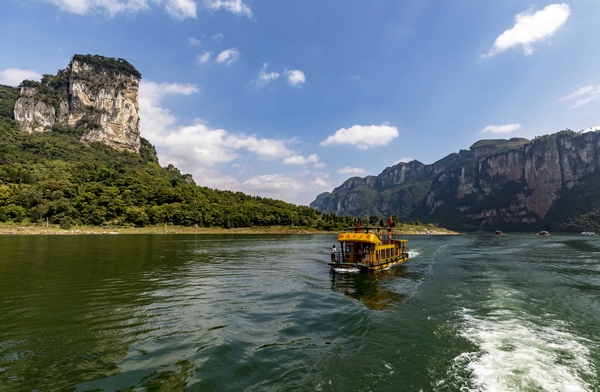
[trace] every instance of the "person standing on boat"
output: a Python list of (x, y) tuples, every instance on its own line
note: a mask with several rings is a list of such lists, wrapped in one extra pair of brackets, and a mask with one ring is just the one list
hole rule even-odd
[(336, 247), (334, 244), (331, 249), (331, 262), (335, 262), (335, 257), (337, 250), (336, 251)]

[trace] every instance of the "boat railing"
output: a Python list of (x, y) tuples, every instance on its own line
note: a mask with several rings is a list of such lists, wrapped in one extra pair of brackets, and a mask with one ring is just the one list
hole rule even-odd
[(332, 253), (332, 262), (339, 263), (345, 262), (344, 261), (344, 257), (343, 252), (339, 251)]

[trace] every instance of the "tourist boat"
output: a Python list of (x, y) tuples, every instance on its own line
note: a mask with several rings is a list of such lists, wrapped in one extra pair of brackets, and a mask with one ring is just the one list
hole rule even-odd
[(595, 236), (595, 232), (591, 231), (590, 232), (586, 231), (585, 231), (581, 233), (581, 235), (588, 236)]
[(498, 230), (494, 232), (496, 233), (494, 234), (499, 235), (503, 235), (503, 231), (502, 230)]
[(540, 231), (536, 234), (539, 235), (549, 235), (551, 234), (547, 231)]
[(401, 238), (401, 233), (393, 231), (391, 225), (387, 230), (379, 228), (366, 227), (361, 231), (360, 225), (352, 232), (343, 232), (339, 234), (338, 238), (341, 248), (340, 250), (332, 251), (332, 259), (329, 264), (334, 272), (366, 272), (387, 269), (398, 264), (405, 262), (409, 257), (408, 253), (407, 240)]

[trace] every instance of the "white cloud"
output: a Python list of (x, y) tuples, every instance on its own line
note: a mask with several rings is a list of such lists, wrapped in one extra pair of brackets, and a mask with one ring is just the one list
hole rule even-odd
[(291, 155), (292, 153), (285, 145), (283, 141), (272, 139), (260, 139), (253, 136), (246, 136), (242, 133), (237, 135), (233, 135), (226, 139), (226, 143), (234, 149), (244, 149), (254, 153), (263, 158), (282, 158)]
[(93, 12), (105, 12), (111, 17), (123, 12), (137, 12), (150, 8), (150, 4), (154, 4), (163, 5), (166, 11), (175, 18), (180, 20), (196, 17), (197, 6), (194, 0), (42, 0), (56, 5), (60, 9), (67, 12), (83, 15)]
[(264, 63), (260, 71), (256, 81), (255, 86), (256, 88), (260, 88), (264, 86), (274, 80), (278, 79), (280, 76), (280, 74), (276, 72), (271, 72), (267, 73), (266, 70), (269, 64), (265, 63)]
[(92, 6), (93, 1), (85, 0), (46, 0), (46, 1), (55, 5), (61, 10), (81, 15), (85, 14)]
[(222, 173), (221, 171), (210, 168), (199, 166), (189, 169), (183, 170), (179, 163), (172, 163), (183, 172), (188, 172), (193, 175), (195, 182), (199, 185), (222, 190), (230, 190), (241, 189), (241, 184), (239, 180), (233, 176)]
[(332, 188), (333, 186), (322, 179), (317, 177), (312, 180), (298, 176), (293, 176), (281, 174), (267, 174), (253, 177), (243, 182), (239, 188), (244, 192), (250, 194), (258, 194), (264, 197), (268, 197), (285, 200), (292, 200), (296, 203), (306, 205), (313, 201), (316, 195)]
[(264, 159), (286, 158), (294, 154), (281, 140), (258, 138), (254, 135), (232, 134), (222, 129), (211, 129), (205, 124), (199, 121), (190, 126), (178, 127), (173, 127), (177, 119), (166, 109), (160, 107), (161, 99), (168, 94), (180, 94), (189, 95), (198, 91), (197, 87), (193, 85), (169, 84), (165, 83), (159, 84), (143, 80), (140, 87), (140, 113), (143, 136), (148, 138), (160, 148), (169, 162), (180, 162), (188, 168), (199, 165), (209, 167), (221, 162), (229, 162), (239, 157), (239, 151), (248, 151)]
[(584, 132), (600, 131), (600, 125), (598, 126), (591, 127), (585, 130)]
[(296, 85), (305, 83), (306, 77), (305, 79), (305, 74), (300, 70), (290, 70), (285, 72), (288, 78), (288, 83), (293, 86), (297, 86)]
[[(259, 88), (263, 87), (267, 84), (279, 78), (281, 74), (277, 72), (266, 72), (268, 65), (266, 62), (259, 73), (254, 87)], [(303, 72), (299, 70), (285, 70), (283, 74), (287, 76), (287, 81), (291, 86), (295, 86), (304, 83), (306, 78)]]
[(197, 56), (197, 63), (199, 64), (203, 64), (207, 63), (210, 60), (211, 56), (211, 52), (209, 51), (205, 51), (204, 53)]
[(510, 133), (515, 131), (521, 128), (521, 124), (508, 124), (504, 125), (489, 125), (480, 131), (482, 133), (490, 132), (493, 133)]
[(14, 68), (8, 68), (0, 72), (0, 84), (12, 86), (17, 86), (26, 79), (29, 80), (39, 81), (43, 75), (35, 71), (31, 70), (25, 70)]
[(192, 37), (188, 37), (188, 44), (192, 46), (198, 46), (202, 44), (201, 40)]
[(190, 95), (199, 91), (198, 87), (194, 85), (184, 84), (173, 84), (163, 83), (159, 84), (145, 80), (142, 80), (139, 91), (139, 101), (141, 125), (143, 136), (155, 143), (155, 137), (158, 138), (172, 126), (176, 122), (176, 118), (172, 115), (168, 109), (163, 109), (160, 105), (162, 98), (167, 95), (176, 94)]
[(394, 162), (394, 166), (395, 165), (399, 163), (407, 163), (415, 160), (414, 158), (408, 157), (404, 157), (399, 160)]
[(208, 9), (217, 10), (223, 9), (227, 11), (231, 12), (237, 15), (241, 15), (252, 19), (252, 12), (250, 8), (241, 0), (204, 0), (204, 4)]
[(199, 91), (198, 86), (189, 84), (176, 84), (163, 83), (159, 84), (154, 82), (142, 80), (139, 91), (140, 95), (140, 101), (145, 100), (149, 100), (152, 105), (154, 106), (158, 105), (164, 96), (174, 94), (190, 95)]
[(367, 149), (378, 146), (386, 145), (399, 135), (397, 128), (386, 123), (383, 124), (366, 126), (360, 125), (355, 125), (350, 128), (340, 128), (335, 134), (330, 136), (325, 140), (320, 143), (320, 145), (325, 146), (340, 144), (350, 144), (355, 146), (360, 149)]
[[(155, 144), (161, 165), (173, 164), (185, 173), (191, 173), (199, 185), (220, 189), (238, 190), (248, 194), (254, 194), (306, 205), (314, 199), (315, 195), (333, 187), (324, 180), (316, 178), (305, 168), (293, 174), (253, 172), (255, 168), (262, 165), (253, 165), (256, 159), (270, 161), (275, 160), (282, 161), (289, 165), (311, 164), (315, 167), (320, 167), (319, 157), (315, 154), (305, 157), (289, 149), (287, 145), (290, 141), (272, 139), (241, 133), (232, 133), (222, 129), (216, 129), (199, 120), (188, 126), (177, 126), (178, 119), (167, 109), (161, 106), (164, 96), (177, 94), (186, 95), (194, 94), (200, 90), (197, 86), (188, 84), (155, 83), (144, 79), (141, 83), (139, 98), (142, 136)], [(283, 170), (283, 166), (267, 163), (268, 170)], [(242, 179), (248, 173), (249, 179)], [(326, 174), (319, 177), (327, 178)]]
[[(254, 176), (246, 180), (240, 180), (230, 175), (227, 175), (217, 170), (200, 167), (193, 170), (193, 176), (195, 180), (199, 185), (217, 189), (239, 191), (249, 195), (255, 195), (277, 199), (301, 205), (307, 205), (314, 200), (316, 195), (332, 189), (335, 185), (327, 182), (320, 178), (316, 178), (313, 180), (299, 176), (294, 176), (282, 174), (265, 174)], [(181, 168), (182, 167), (175, 164), (176, 167)]]
[(364, 174), (366, 171), (364, 169), (360, 168), (345, 166), (347, 167), (345, 167), (338, 169), (338, 173), (343, 174)]
[(247, 151), (265, 159), (282, 158), (288, 156), (291, 152), (282, 141), (271, 139), (258, 138), (254, 135), (232, 134), (223, 129), (213, 129), (202, 123), (198, 122), (192, 125), (169, 130), (168, 133), (154, 134), (151, 140), (163, 149), (168, 161), (176, 161), (188, 168), (194, 168), (198, 166), (211, 167), (219, 163), (230, 162), (240, 158), (242, 152)]
[(534, 51), (532, 44), (547, 38), (554, 34), (556, 30), (565, 23), (571, 12), (570, 8), (566, 3), (548, 5), (542, 10), (536, 12), (531, 8), (524, 12), (516, 15), (516, 23), (512, 28), (505, 31), (496, 38), (493, 48), (486, 54), (481, 57), (489, 57), (513, 47), (522, 45), (525, 55), (531, 55)]
[(239, 51), (235, 48), (231, 48), (226, 50), (225, 50), (218, 55), (216, 59), (217, 63), (224, 63), (229, 66), (230, 65), (235, 62), (239, 59), (240, 55)]
[(196, 18), (196, 3), (192, 0), (166, 0), (165, 8), (168, 13), (172, 16), (177, 19), (183, 20), (189, 18)]
[(275, 190), (287, 189), (296, 190), (301, 189), (300, 184), (290, 177), (285, 176), (281, 174), (276, 174), (274, 175), (262, 175), (254, 177), (243, 182), (243, 184), (247, 189), (251, 189), (263, 193), (271, 193)]
[(570, 108), (576, 108), (585, 105), (590, 102), (599, 98), (600, 98), (600, 84), (596, 85), (590, 85), (580, 88), (573, 93), (567, 96), (560, 99), (559, 101), (574, 101)]
[(329, 189), (331, 188), (328, 182), (320, 178), (315, 178), (315, 180), (311, 181), (310, 184), (311, 186), (316, 187), (323, 189)]
[(299, 155), (294, 155), (290, 157), (284, 159), (283, 162), (284, 164), (295, 165), (303, 165), (312, 163), (314, 164), (318, 164), (319, 162), (319, 157), (317, 154), (313, 154), (307, 157), (306, 157)]

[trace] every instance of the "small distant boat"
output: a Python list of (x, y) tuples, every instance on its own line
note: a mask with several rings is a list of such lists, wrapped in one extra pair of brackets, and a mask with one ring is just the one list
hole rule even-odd
[(388, 222), (389, 226), (386, 234), (385, 229), (370, 227), (364, 227), (362, 232), (359, 224), (353, 232), (343, 232), (339, 234), (338, 239), (342, 249), (338, 252), (333, 246), (331, 256), (332, 259), (329, 265), (334, 272), (368, 272), (386, 269), (401, 263), (407, 261), (409, 257), (407, 244), (407, 240), (401, 238), (401, 233), (392, 231), (391, 222)]
[(499, 235), (503, 235), (503, 231), (502, 230), (498, 230), (494, 232), (496, 233), (494, 234)]
[(581, 235), (588, 236), (595, 236), (595, 232), (591, 232), (585, 231), (581, 233)]
[(547, 231), (540, 231), (536, 234), (539, 235), (549, 235), (551, 234)]

